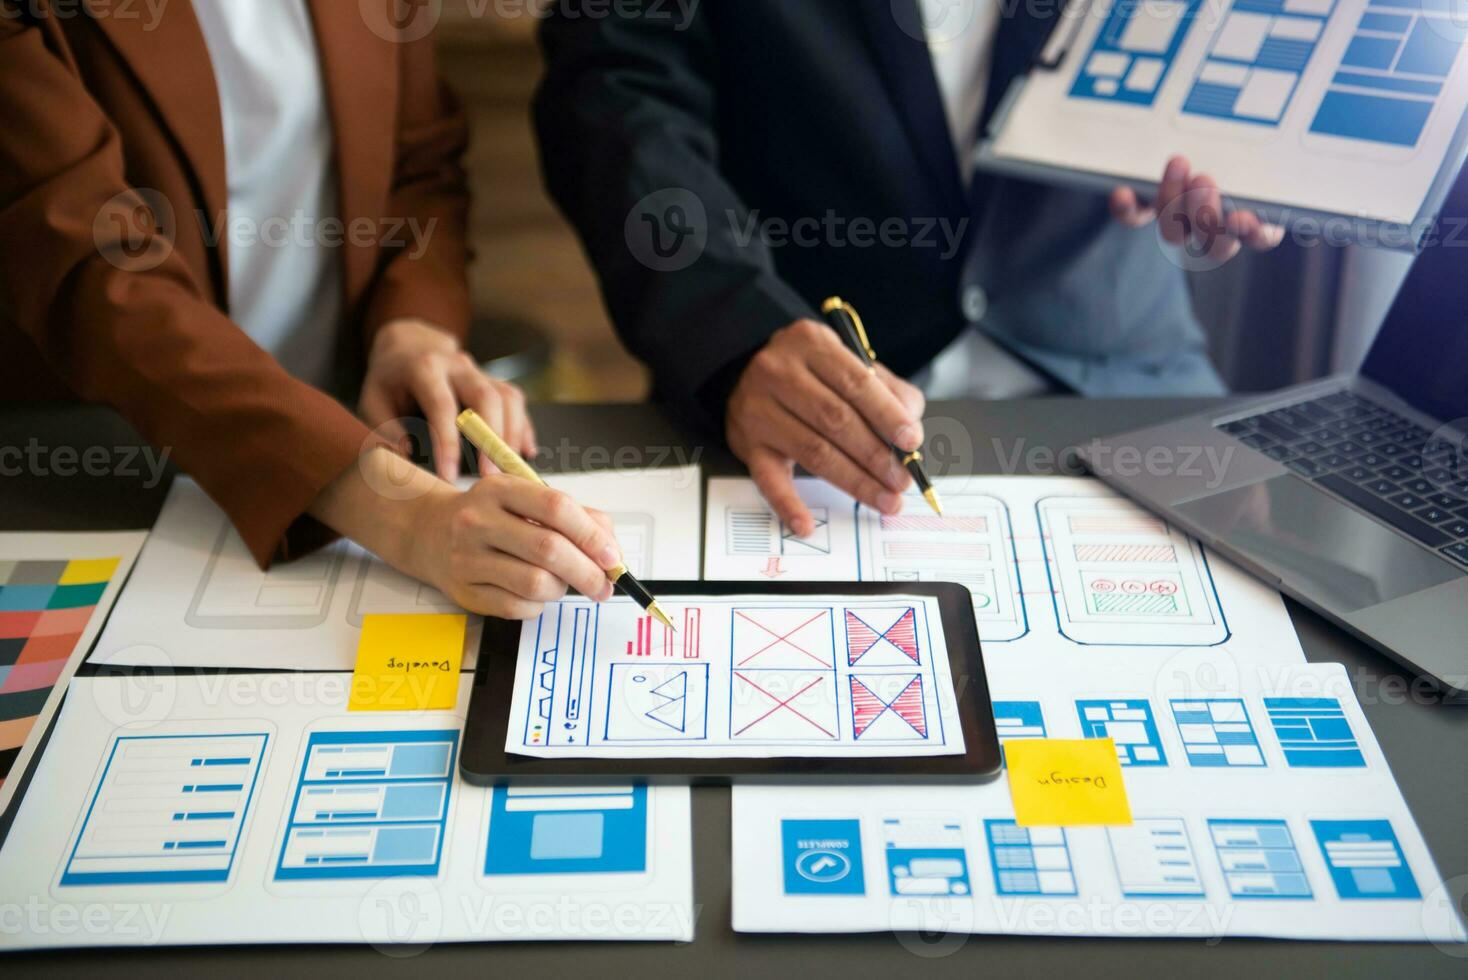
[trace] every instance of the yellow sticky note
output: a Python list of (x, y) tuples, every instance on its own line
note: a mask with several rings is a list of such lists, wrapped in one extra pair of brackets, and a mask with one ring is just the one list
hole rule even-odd
[(370, 614), (364, 617), (348, 706), (350, 711), (398, 711), (452, 709), (457, 702), (466, 628), (465, 614)]
[(66, 585), (94, 584), (108, 582), (115, 573), (120, 563), (119, 557), (100, 559), (78, 559), (69, 561), (57, 584)]
[(1018, 739), (1009, 741), (1004, 748), (1012, 797), (1018, 826), (1062, 826), (1131, 825), (1132, 819), (1118, 756), (1113, 740), (1107, 738), (1075, 740), (1045, 739)]

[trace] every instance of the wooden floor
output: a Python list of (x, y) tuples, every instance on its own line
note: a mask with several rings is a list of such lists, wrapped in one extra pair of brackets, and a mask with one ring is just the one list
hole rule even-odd
[(467, 106), (472, 129), (472, 147), (467, 161), (474, 198), (471, 241), (478, 255), (470, 275), (476, 313), (481, 317), (530, 321), (550, 337), (553, 352), (549, 371), (526, 381), (536, 399), (562, 401), (636, 401), (646, 397), (647, 373), (621, 346), (612, 330), (589, 267), (573, 234), (543, 192), (529, 116), (530, 99), (540, 73), (539, 54), (533, 39), (533, 18), (495, 19), (491, 3), (482, 18), (447, 9), (439, 31), (440, 71)]

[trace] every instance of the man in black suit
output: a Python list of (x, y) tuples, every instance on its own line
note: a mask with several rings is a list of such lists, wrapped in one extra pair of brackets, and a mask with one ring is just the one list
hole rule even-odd
[[(1059, 389), (1094, 395), (1216, 393), (1224, 388), (1208, 360), (1181, 269), (1146, 231), (1155, 213), (1126, 188), (1104, 197), (972, 172), (972, 151), (982, 125), (1054, 25), (1061, 0), (1034, 0), (1010, 12), (1012, 0), (632, 0), (559, 0), (541, 30), (549, 69), (534, 107), (548, 187), (582, 237), (623, 340), (653, 369), (656, 393), (687, 417), (720, 427), (780, 517), (800, 535), (814, 527), (790, 480), (795, 462), (884, 513), (895, 513), (908, 480), (885, 443), (909, 451), (922, 443), (922, 384), (948, 377), (943, 393), (1000, 396)], [(1178, 203), (1160, 230), (1170, 244), (1204, 234), (1207, 254), (1222, 261), (1244, 244), (1268, 248), (1278, 236), (1249, 212), (1224, 215), (1216, 184), (1175, 158), (1159, 186), (1158, 201)], [(855, 304), (873, 331), (885, 365), (872, 376), (818, 319), (819, 302), (836, 293)]]

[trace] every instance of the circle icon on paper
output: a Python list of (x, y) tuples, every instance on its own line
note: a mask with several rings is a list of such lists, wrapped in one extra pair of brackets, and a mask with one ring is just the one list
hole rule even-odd
[(849, 875), (851, 870), (851, 861), (843, 854), (836, 851), (821, 849), (806, 852), (800, 855), (796, 862), (796, 871), (804, 878), (812, 882), (823, 884), (841, 881)]

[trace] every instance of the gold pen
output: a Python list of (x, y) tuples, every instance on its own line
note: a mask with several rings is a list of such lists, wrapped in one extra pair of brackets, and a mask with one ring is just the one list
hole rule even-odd
[[(464, 410), (457, 419), (458, 429), (472, 445), (491, 460), (503, 473), (547, 486), (547, 484), (529, 464), (497, 435), (474, 410)], [(676, 631), (676, 627), (652, 595), (631, 573), (624, 564), (620, 564), (606, 572), (608, 579), (647, 612), (670, 630)]]
[[(838, 297), (831, 297), (822, 305), (822, 312), (846, 344), (865, 364), (869, 371), (875, 371), (876, 355), (871, 346), (860, 317), (855, 308)], [(920, 449), (907, 453), (894, 446), (893, 451), (903, 467), (907, 469), (923, 496), (935, 513), (941, 517), (943, 512), (940, 500), (922, 464), (923, 456)]]

